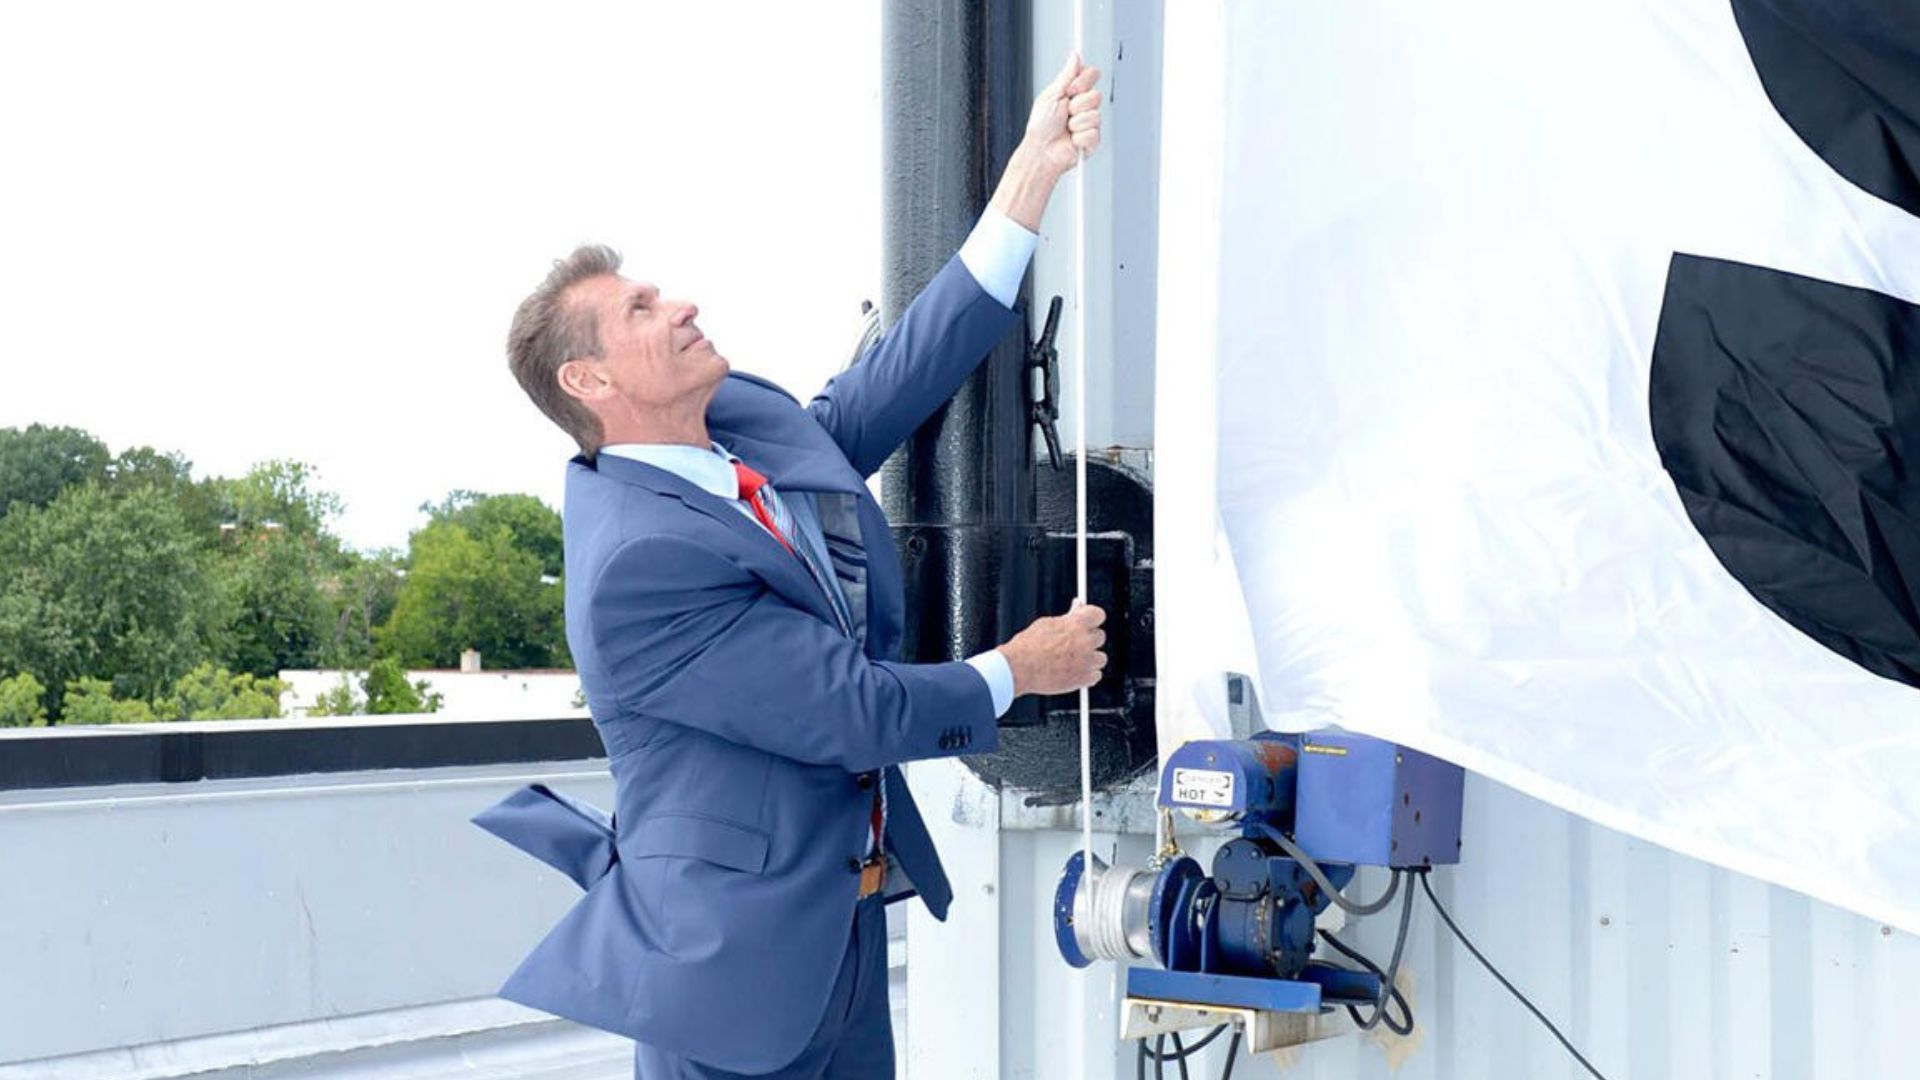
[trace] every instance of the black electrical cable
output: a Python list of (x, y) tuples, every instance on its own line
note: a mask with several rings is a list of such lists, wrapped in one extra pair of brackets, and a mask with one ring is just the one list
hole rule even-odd
[(1331, 881), (1319, 864), (1282, 831), (1270, 825), (1261, 824), (1262, 831), (1305, 869), (1310, 877), (1330, 899), (1348, 913), (1361, 916), (1373, 914), (1385, 909), (1392, 901), (1401, 886), (1402, 871), (1397, 869), (1392, 872), (1387, 889), (1378, 898), (1364, 903), (1348, 899)]
[[(1156, 1077), (1164, 1077), (1164, 1062), (1177, 1062), (1183, 1080), (1188, 1077), (1187, 1059), (1198, 1053), (1218, 1038), (1231, 1025), (1221, 1024), (1212, 1029), (1198, 1041), (1190, 1045), (1184, 1045), (1178, 1033), (1173, 1033), (1174, 1051), (1165, 1053), (1161, 1048), (1168, 1035), (1157, 1036), (1153, 1050), (1148, 1048), (1144, 1037), (1137, 1041), (1136, 1072), (1137, 1080), (1145, 1080), (1145, 1068), (1148, 1060), (1154, 1060)], [(1234, 1058), (1238, 1051), (1241, 1033), (1235, 1029), (1229, 1046), (1227, 1062), (1224, 1068), (1222, 1080), (1227, 1080), (1231, 1075)]]
[[(1211, 1030), (1197, 1042), (1183, 1047), (1178, 1041), (1178, 1035), (1173, 1036), (1176, 1040), (1176, 1048), (1175, 1052), (1155, 1056), (1155, 1060), (1171, 1062), (1193, 1055), (1213, 1041), (1230, 1026), (1222, 1023)], [(1141, 1042), (1142, 1049), (1145, 1050), (1144, 1038)], [(1154, 1051), (1147, 1051), (1148, 1055), (1153, 1055)]]
[(1164, 1064), (1169, 1061), (1177, 1062), (1182, 1080), (1189, 1080), (1186, 1058), (1190, 1054), (1198, 1050), (1204, 1043), (1191, 1048), (1183, 1048), (1180, 1036), (1173, 1032), (1172, 1037), (1175, 1048), (1174, 1053), (1167, 1053), (1163, 1050), (1168, 1034), (1156, 1035), (1153, 1050), (1147, 1049), (1144, 1037), (1139, 1041), (1139, 1053), (1137, 1057), (1137, 1073), (1143, 1078), (1146, 1061), (1150, 1058), (1155, 1062), (1155, 1080), (1164, 1080)]
[(1374, 1011), (1365, 1021), (1361, 1020), (1357, 1009), (1349, 1005), (1349, 1012), (1361, 1031), (1369, 1031), (1380, 1024), (1386, 1015), (1409, 933), (1412, 903), (1416, 895), (1409, 886), (1402, 899), (1402, 909), (1395, 943), (1389, 963), (1382, 975), (1382, 986), (1380, 994), (1374, 1003)]
[[(1414, 1026), (1410, 1005), (1398, 989), (1386, 981), (1384, 972), (1371, 959), (1340, 941), (1329, 932), (1323, 929), (1317, 932), (1325, 942), (1343, 955), (1353, 960), (1381, 979), (1389, 994), (1389, 1003), (1399, 1005), (1404, 1020), (1398, 1024), (1389, 1013), (1381, 1022), (1396, 1035), (1406, 1036), (1411, 1034)], [(1346, 1005), (1348, 1012), (1356, 1024), (1362, 1023), (1356, 1006)]]
[(1571, 1043), (1554, 1024), (1487, 960), (1460, 929), (1433, 892), (1426, 871), (1418, 871), (1420, 884), (1437, 913), (1465, 948), (1522, 1004), (1547, 1028), (1567, 1051), (1597, 1080), (1607, 1080)]

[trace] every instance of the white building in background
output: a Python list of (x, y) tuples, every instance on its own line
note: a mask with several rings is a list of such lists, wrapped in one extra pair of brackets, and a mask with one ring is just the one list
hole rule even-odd
[[(478, 651), (466, 650), (459, 669), (434, 669), (406, 671), (409, 683), (425, 682), (429, 691), (441, 695), (442, 701), (438, 714), (449, 718), (482, 717), (501, 719), (544, 719), (586, 714), (578, 673), (570, 669), (482, 670)], [(307, 717), (318, 698), (345, 683), (361, 698), (365, 670), (330, 670), (282, 670), (277, 677), (288, 686), (281, 696), (281, 715), (292, 718)]]

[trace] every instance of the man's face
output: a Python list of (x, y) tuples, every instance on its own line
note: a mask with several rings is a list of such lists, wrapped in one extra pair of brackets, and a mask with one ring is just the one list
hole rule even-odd
[(696, 325), (697, 307), (689, 302), (662, 298), (654, 285), (607, 275), (584, 280), (569, 289), (569, 301), (596, 313), (603, 356), (585, 361), (595, 367), (621, 402), (650, 409), (679, 404), (704, 405), (730, 368), (727, 360), (719, 354)]

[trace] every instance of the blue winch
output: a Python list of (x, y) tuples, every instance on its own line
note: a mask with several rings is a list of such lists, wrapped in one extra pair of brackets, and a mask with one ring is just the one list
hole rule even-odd
[[(1268, 733), (1243, 741), (1191, 741), (1169, 756), (1161, 773), (1158, 804), (1194, 820), (1233, 829), (1239, 834), (1218, 848), (1209, 874), (1191, 857), (1171, 853), (1147, 867), (1107, 866), (1096, 857), (1090, 872), (1078, 851), (1069, 859), (1055, 895), (1056, 940), (1064, 959), (1079, 968), (1101, 958), (1134, 964), (1126, 974), (1129, 998), (1288, 1013), (1317, 1013), (1334, 1004), (1373, 1005), (1381, 1016), (1394, 963), (1384, 971), (1328, 938), (1336, 949), (1367, 964), (1360, 970), (1315, 960), (1315, 917), (1335, 902), (1354, 915), (1385, 909), (1401, 886), (1402, 873), (1459, 861), (1463, 771), (1457, 766), (1379, 739), (1326, 730), (1302, 735)], [(1385, 894), (1362, 904), (1340, 894), (1363, 864), (1395, 870)], [(1402, 940), (1408, 908), (1402, 905)]]

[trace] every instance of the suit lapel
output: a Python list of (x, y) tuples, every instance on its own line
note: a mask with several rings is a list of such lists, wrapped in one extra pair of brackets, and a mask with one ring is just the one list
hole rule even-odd
[(708, 408), (707, 421), (712, 436), (765, 474), (777, 489), (855, 494), (864, 490), (863, 482), (827, 431), (803, 408), (782, 390), (748, 377), (738, 376), (725, 379)]
[[(745, 461), (764, 473), (777, 490), (854, 494), (864, 490), (864, 485), (829, 440), (826, 448), (768, 438), (715, 425), (712, 430), (715, 439)], [(806, 423), (818, 429), (809, 418)]]
[(823, 592), (802, 563), (762, 527), (727, 502), (670, 472), (613, 454), (602, 454), (592, 466), (606, 476), (678, 501), (681, 505), (716, 522), (734, 534), (740, 542), (732, 551), (739, 563), (788, 600), (838, 629), (838, 622)]
[[(854, 496), (859, 526), (857, 541), (867, 562), (865, 617), (865, 652), (874, 658), (889, 659), (898, 655), (903, 620), (900, 570), (890, 528), (863, 481), (831, 437), (808, 412), (781, 390), (746, 378), (730, 377), (722, 384), (709, 408), (707, 420), (711, 436), (769, 478), (778, 491), (827, 493)], [(832, 625), (838, 625), (826, 597), (806, 569), (759, 526), (730, 505), (669, 472), (613, 455), (602, 455), (595, 466), (609, 476), (678, 500), (691, 510), (717, 521), (741, 538), (742, 563), (782, 595)]]
[(897, 560), (890, 531), (867, 486), (825, 429), (804, 409), (782, 391), (747, 379), (729, 378), (717, 394), (708, 411), (708, 426), (714, 438), (766, 475), (778, 491), (820, 493), (829, 504), (849, 496), (858, 528), (842, 530), (836, 514), (835, 536), (858, 547), (857, 556), (869, 564), (859, 583), (861, 609), (855, 617), (866, 654), (881, 659), (898, 655), (901, 602)]
[(827, 449), (763, 439), (743, 433), (715, 428), (715, 438), (767, 476), (779, 492), (816, 492), (831, 500), (851, 498), (857, 528), (834, 532), (839, 539), (855, 544), (868, 567), (860, 576), (861, 630), (857, 635), (869, 656), (881, 659), (895, 659), (900, 645), (902, 598), (899, 563), (890, 529), (872, 494), (838, 449), (811, 418), (796, 409), (802, 420), (826, 441)]

